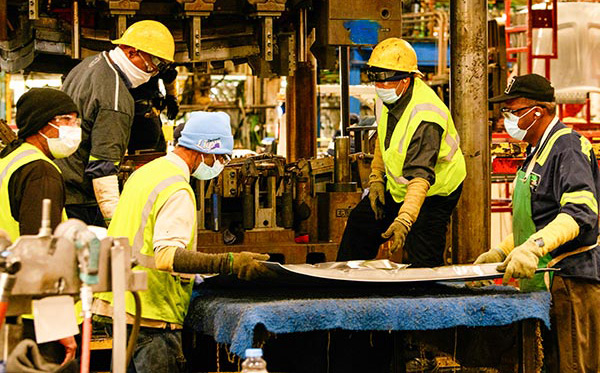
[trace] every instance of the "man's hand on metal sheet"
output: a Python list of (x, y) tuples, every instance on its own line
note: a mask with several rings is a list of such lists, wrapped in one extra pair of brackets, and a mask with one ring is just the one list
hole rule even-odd
[(509, 281), (511, 277), (516, 278), (532, 278), (534, 275), (538, 265), (539, 259), (543, 254), (542, 250), (531, 238), (521, 245), (515, 248), (507, 257), (504, 262), (497, 267), (497, 271), (504, 272), (503, 283), (505, 286)]
[(249, 252), (242, 252), (240, 253), (230, 253), (230, 264), (233, 272), (238, 278), (248, 281), (259, 278), (275, 277), (275, 273), (258, 261), (265, 261), (269, 259), (269, 255)]

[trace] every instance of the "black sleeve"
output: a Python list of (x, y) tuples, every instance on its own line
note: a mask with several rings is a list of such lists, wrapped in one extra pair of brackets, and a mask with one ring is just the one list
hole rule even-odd
[(118, 111), (106, 109), (100, 109), (96, 117), (90, 134), (91, 140), (90, 161), (99, 160), (114, 162), (120, 162), (124, 156), (129, 139), (132, 123), (132, 119), (128, 114)]
[(598, 221), (598, 198), (596, 186), (596, 177), (599, 175), (594, 175), (595, 164), (591, 162), (596, 162), (593, 152), (589, 149), (587, 154), (583, 152), (582, 146), (576, 142), (580, 139), (563, 137), (566, 139), (560, 139), (554, 147), (562, 150), (556, 159), (557, 181), (554, 185), (554, 194), (557, 198), (560, 205), (560, 212), (565, 213), (573, 217), (580, 227), (580, 232), (584, 232), (589, 231), (594, 228)]
[(441, 140), (443, 132), (443, 128), (436, 123), (422, 121), (419, 125), (412, 138), (408, 148), (403, 168), (403, 175), (406, 179), (410, 180), (417, 177), (423, 178), (428, 181), (432, 186), (435, 182), (435, 168), (441, 145)]
[(13, 173), (8, 186), (12, 217), (19, 222), (20, 232), (21, 235), (33, 235), (38, 234), (41, 223), (42, 213), (42, 201), (47, 198), (51, 200), (51, 209), (50, 214), (52, 231), (61, 221), (65, 201), (64, 182), (62, 176), (54, 166), (46, 161), (42, 160), (37, 160), (23, 166)]

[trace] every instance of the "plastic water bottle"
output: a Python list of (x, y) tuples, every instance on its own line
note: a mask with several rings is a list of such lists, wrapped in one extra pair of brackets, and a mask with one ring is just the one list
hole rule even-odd
[(268, 373), (266, 366), (267, 366), (266, 361), (262, 358), (263, 354), (262, 349), (258, 348), (254, 349), (246, 349), (245, 354), (246, 358), (242, 364), (242, 369), (241, 373)]

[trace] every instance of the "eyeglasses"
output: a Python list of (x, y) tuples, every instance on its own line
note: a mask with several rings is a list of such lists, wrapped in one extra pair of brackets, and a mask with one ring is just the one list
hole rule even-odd
[(61, 122), (66, 122), (65, 125), (72, 126), (80, 127), (81, 125), (81, 118), (80, 118), (76, 115), (68, 114), (64, 114), (66, 115), (60, 115), (56, 116), (51, 120), (58, 123)]
[(148, 62), (144, 56), (144, 54), (140, 53), (142, 51), (138, 51), (138, 53), (143, 61), (145, 65), (146, 69), (146, 72), (150, 73), (159, 72), (163, 72), (169, 68), (171, 64), (153, 55), (149, 55), (150, 57), (150, 63)]
[(516, 115), (516, 113), (526, 109), (530, 109), (535, 107), (539, 105), (531, 105), (533, 106), (529, 106), (521, 108), (515, 109), (511, 109), (504, 107), (500, 109), (500, 110), (502, 114), (505, 118), (510, 118), (510, 114)]
[[(371, 82), (376, 82), (397, 81), (401, 80), (410, 76), (410, 74), (404, 72), (392, 71), (379, 71), (367, 70), (367, 76)], [(390, 79), (394, 77), (396, 79)]]

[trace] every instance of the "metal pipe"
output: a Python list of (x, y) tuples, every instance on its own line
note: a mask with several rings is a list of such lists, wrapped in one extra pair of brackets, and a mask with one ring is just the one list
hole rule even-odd
[(253, 229), (255, 224), (254, 203), (253, 187), (253, 183), (246, 183), (244, 187), (242, 195), (242, 208), (243, 228), (247, 230)]
[(345, 136), (339, 136), (335, 138), (335, 156), (334, 179), (335, 183), (346, 183), (351, 181), (350, 172), (349, 151), (350, 153), (350, 138)]
[(299, 18), (298, 41), (298, 53), (297, 57), (299, 62), (307, 62), (307, 52), (306, 54), (307, 46), (307, 8), (302, 8), (299, 12)]
[(346, 136), (349, 125), (349, 63), (349, 47), (345, 46), (339, 46), (339, 64), (340, 70), (339, 70), (341, 94), (340, 95), (340, 106), (341, 122), (342, 126), (341, 131), (342, 136)]
[(42, 207), (42, 218), (40, 230), (38, 235), (44, 237), (52, 235), (51, 222), (50, 216), (51, 200), (49, 199), (44, 199)]
[(461, 146), (466, 162), (467, 176), (463, 186), (462, 195), (452, 220), (453, 230), (453, 259), (455, 263), (468, 263), (474, 261), (481, 252), (487, 250), (490, 245), (490, 129), (488, 119), (488, 90), (487, 23), (487, 0), (451, 0), (451, 65), (450, 84), (451, 110), (461, 141)]
[(72, 58), (76, 59), (80, 59), (80, 31), (79, 12), (78, 1), (76, 0), (73, 3), (73, 17), (72, 44), (72, 48), (71, 55), (72, 53)]
[(282, 196), (282, 224), (284, 228), (293, 228), (293, 186), (291, 178), (289, 179), (286, 178), (284, 181), (284, 190)]
[(8, 28), (7, 6), (7, 0), (0, 0), (0, 41), (4, 41), (8, 40), (8, 31), (7, 26)]

